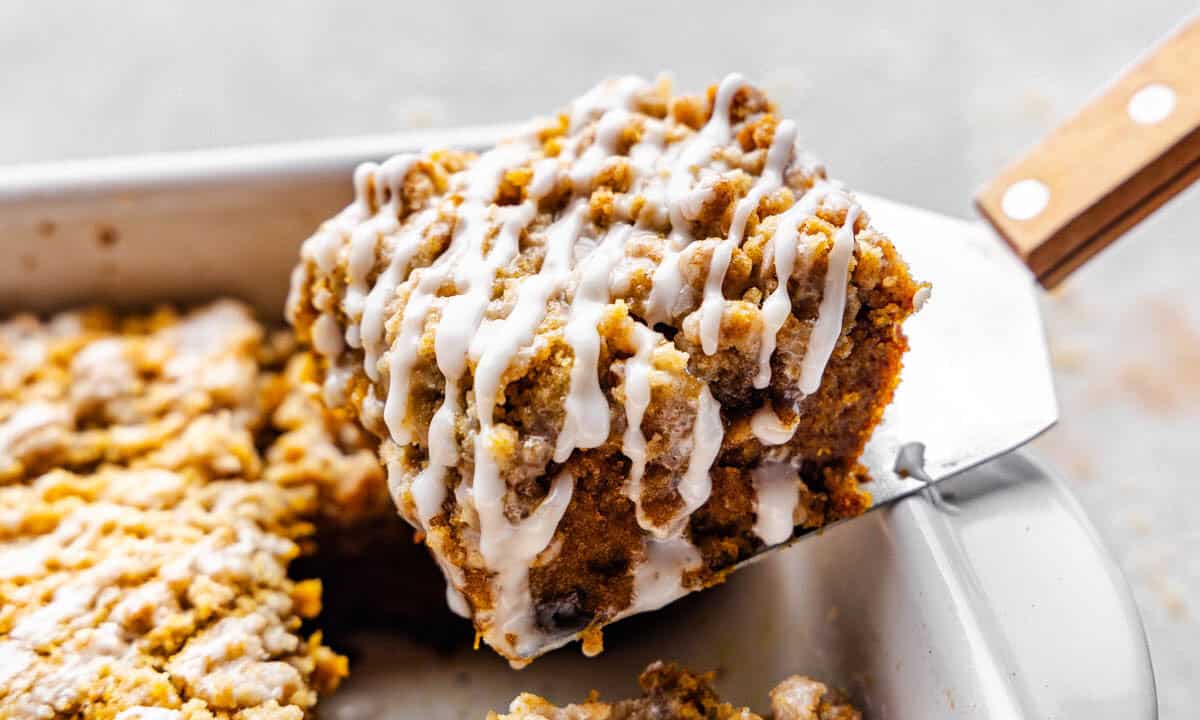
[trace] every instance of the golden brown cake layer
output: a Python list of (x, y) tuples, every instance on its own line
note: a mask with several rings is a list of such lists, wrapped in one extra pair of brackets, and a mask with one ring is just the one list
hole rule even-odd
[[(697, 674), (663, 662), (655, 662), (646, 668), (638, 679), (643, 694), (638, 698), (607, 703), (594, 695), (584, 702), (560, 707), (541, 697), (525, 692), (512, 701), (507, 714), (489, 713), (489, 720), (690, 720), (764, 720), (748, 708), (740, 708), (721, 701), (711, 684), (712, 674)], [(841, 693), (815, 680), (798, 675), (787, 678), (770, 692), (771, 713), (767, 717), (776, 720), (861, 720), (862, 716)]]
[(44, 322), (22, 316), (0, 323), (0, 569), (0, 717), (182, 720), (308, 717), (319, 695), (333, 690), (346, 673), (346, 661), (299, 626), (322, 609), (322, 583), (288, 578), (289, 564), (311, 551), (318, 529), (337, 526), (348, 533), (394, 515), (372, 438), (352, 423), (336, 419), (319, 401), (311, 355), (292, 355), (293, 344), (283, 333), (268, 337), (239, 303), (219, 302), (184, 315), (168, 310), (124, 318), (100, 310), (64, 313)]
[(870, 503), (858, 457), (892, 395), (906, 343), (900, 327), (925, 292), (853, 197), (796, 146), (796, 124), (780, 119), (764, 94), (734, 75), (701, 96), (672, 96), (669, 85), (627, 78), (602, 83), (555, 116), (534, 121), (524, 133), (479, 156), (449, 151), (397, 157), (355, 172), (356, 200), (306, 242), (294, 278), (288, 313), (300, 336), (321, 354), (326, 402), (353, 412), (377, 435), (395, 502), (434, 552), (454, 589), (456, 609), (472, 616), (482, 639), (518, 665), (576, 637), (598, 652), (601, 626), (718, 581), (740, 560), (793, 534), (862, 512)]

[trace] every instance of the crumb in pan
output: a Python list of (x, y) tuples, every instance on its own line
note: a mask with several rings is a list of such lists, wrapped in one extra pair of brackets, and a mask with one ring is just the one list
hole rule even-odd
[[(641, 697), (613, 702), (601, 701), (594, 692), (585, 702), (560, 707), (537, 695), (523, 693), (512, 701), (507, 714), (489, 713), (488, 720), (658, 720), (666, 718), (684, 720), (764, 720), (761, 716), (746, 708), (722, 702), (711, 685), (712, 673), (699, 674), (659, 661), (648, 666), (638, 678), (642, 693)], [(861, 720), (862, 716), (840, 692), (808, 677), (796, 675), (785, 679), (770, 692), (771, 713), (767, 716), (773, 720)]]
[[(372, 435), (325, 409), (314, 382), (315, 362), (283, 334), (267, 334), (238, 302), (220, 301), (185, 314), (168, 309), (128, 317), (97, 309), (63, 313), (45, 321), (22, 315), (0, 323), (0, 717), (189, 720), (221, 718), (294, 720), (310, 716), (318, 697), (333, 690), (347, 672), (346, 660), (300, 624), (323, 610), (321, 581), (288, 577), (289, 565), (314, 551), (313, 542), (336, 527), (349, 537), (394, 516)], [(391, 528), (411, 541), (409, 530), (396, 521)]]

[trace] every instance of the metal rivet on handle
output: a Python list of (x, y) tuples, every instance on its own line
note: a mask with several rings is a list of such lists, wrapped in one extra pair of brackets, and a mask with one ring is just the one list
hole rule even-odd
[(1026, 179), (1017, 182), (1007, 188), (1002, 198), (1001, 205), (1002, 211), (1011, 219), (1020, 221), (1030, 219), (1036, 216), (1044, 210), (1048, 204), (1050, 193), (1045, 183), (1035, 179)]
[(1132, 96), (1127, 105), (1127, 113), (1137, 124), (1150, 125), (1160, 122), (1166, 118), (1174, 111), (1176, 104), (1176, 92), (1166, 85), (1155, 83), (1143, 87)]

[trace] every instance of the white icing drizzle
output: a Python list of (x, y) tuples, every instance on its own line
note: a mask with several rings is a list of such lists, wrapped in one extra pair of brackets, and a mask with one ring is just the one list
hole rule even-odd
[(482, 430), (491, 427), (494, 406), (499, 392), (502, 376), (518, 349), (531, 342), (536, 329), (545, 317), (548, 302), (552, 294), (560, 290), (568, 278), (573, 247), (580, 235), (587, 206), (582, 198), (573, 202), (559, 219), (546, 230), (546, 252), (539, 272), (525, 280), (520, 287), (515, 305), (507, 317), (489, 324), (489, 328), (477, 336), (472, 349), (478, 358), (475, 374), (475, 392), (478, 417)]
[(74, 422), (73, 412), (67, 404), (53, 404), (40, 401), (32, 401), (19, 405), (10, 417), (0, 422), (0, 460), (8, 461), (23, 442), (43, 431), (54, 429), (65, 429)]
[(446, 594), (447, 606), (458, 616), (469, 619), (471, 616), (471, 609), (464, 595), (447, 579)]
[(553, 190), (561, 174), (557, 159), (552, 158), (545, 158), (534, 163), (533, 175), (526, 189), (528, 197), (536, 201), (545, 197)]
[(712, 487), (710, 470), (719, 453), (724, 435), (719, 403), (713, 396), (707, 384), (703, 384), (697, 399), (697, 408), (691, 435), (692, 446), (687, 468), (676, 487), (683, 503), (676, 515), (663, 525), (658, 525), (646, 516), (642, 503), (642, 484), (646, 463), (646, 444), (641, 425), (650, 397), (651, 354), (660, 337), (657, 333), (640, 326), (635, 331), (636, 354), (626, 362), (625, 381), (627, 427), (623, 440), (623, 452), (631, 461), (630, 473), (626, 483), (626, 494), (634, 503), (639, 526), (661, 540), (681, 537), (693, 512), (710, 498)]
[(343, 340), (341, 330), (335, 317), (330, 312), (322, 312), (312, 326), (312, 344), (319, 354), (332, 361), (343, 351)]
[(697, 548), (683, 537), (677, 537), (664, 540), (647, 539), (645, 546), (645, 559), (636, 568), (634, 578), (633, 599), (630, 606), (620, 613), (618, 617), (625, 617), (635, 614), (659, 609), (689, 592), (683, 583), (683, 574), (700, 568), (702, 558)]
[(646, 516), (642, 503), (642, 481), (646, 465), (646, 442), (641, 426), (645, 411), (651, 399), (650, 374), (653, 370), (652, 362), (653, 352), (661, 335), (638, 323), (633, 329), (635, 354), (625, 361), (624, 376), (625, 406), (627, 425), (623, 438), (622, 452), (630, 461), (630, 469), (625, 488), (626, 495), (633, 501), (639, 526), (645, 530), (657, 533), (659, 528)]
[(762, 389), (769, 385), (771, 376), (770, 359), (776, 347), (778, 333), (792, 312), (792, 302), (788, 285), (797, 257), (799, 224), (815, 212), (820, 202), (832, 188), (827, 184), (823, 183), (815, 186), (798, 199), (793, 206), (779, 216), (775, 230), (765, 249), (765, 253), (773, 257), (777, 286), (762, 304), (763, 327), (758, 360), (759, 368), (753, 381), (754, 387)]
[(345, 365), (331, 365), (326, 372), (326, 377), (322, 387), (323, 396), (328, 407), (340, 407), (345, 401), (347, 388), (352, 376), (352, 371), (350, 367)]
[(554, 458), (555, 462), (565, 462), (575, 448), (587, 449), (600, 446), (608, 438), (610, 427), (608, 402), (599, 382), (598, 369), (600, 338), (597, 327), (604, 309), (609, 301), (609, 277), (614, 266), (621, 256), (633, 226), (618, 223), (610, 229), (602, 242), (584, 261), (563, 334), (573, 353), (569, 390), (565, 402), (564, 424), (558, 436)]
[(429, 208), (416, 215), (410, 225), (397, 237), (388, 267), (380, 274), (363, 303), (361, 324), (359, 333), (364, 353), (364, 369), (372, 382), (380, 379), (378, 364), (380, 356), (383, 351), (385, 312), (387, 302), (394, 297), (398, 287), (408, 272), (411, 261), (421, 247), (424, 232), (437, 217), (437, 209)]
[(787, 541), (792, 536), (799, 497), (800, 480), (796, 467), (788, 463), (765, 461), (751, 471), (752, 481), (756, 494), (756, 518), (753, 531), (768, 547)]
[(756, 438), (765, 446), (775, 446), (785, 444), (791, 440), (798, 425), (798, 420), (791, 424), (784, 424), (768, 402), (761, 407), (751, 416), (751, 429)]
[(458, 382), (466, 363), (466, 346), (478, 325), (491, 292), (491, 280), (483, 288), (483, 280), (492, 277), (504, 253), (515, 250), (515, 239), (510, 246), (507, 235), (496, 238), (486, 259), (478, 263), (488, 231), (488, 206), (494, 199), (505, 171), (519, 163), (528, 148), (524, 143), (511, 142), (482, 155), (462, 179), (463, 204), (458, 208), (458, 220), (450, 244), (431, 266), (413, 271), (408, 281), (411, 291), (403, 312), (400, 332), (389, 350), (389, 388), (384, 409), (384, 420), (391, 436), (399, 444), (407, 444), (413, 440), (413, 431), (406, 422), (410, 376), (428, 315), (438, 298), (437, 293), (444, 283), (452, 280), (460, 290), (465, 290), (467, 299), (461, 301), (471, 311), (464, 316), (449, 308), (444, 309), (434, 338), (438, 365), (446, 378), (445, 400), (430, 426), (428, 443), (431, 461), (450, 466), (457, 457), (452, 428), (447, 426), (447, 414), (451, 420), (458, 403)]
[[(719, 454), (724, 434), (719, 402), (713, 397), (708, 385), (703, 384), (697, 402), (697, 412), (692, 431), (692, 446), (687, 470), (676, 488), (684, 503), (679, 519), (685, 524), (690, 515), (708, 500), (712, 486), (709, 470)], [(675, 532), (682, 532), (682, 525)]]
[[(479, 329), (491, 292), (497, 270), (512, 260), (517, 254), (520, 235), (536, 215), (537, 200), (554, 185), (541, 180), (540, 174), (556, 175), (555, 165), (540, 165), (530, 183), (540, 190), (519, 206), (500, 209), (503, 219), (486, 256), (468, 264), (457, 285), (466, 291), (446, 301), (435, 338), (436, 359), (446, 381), (445, 399), (430, 424), (428, 432), (429, 462), (413, 481), (411, 490), (420, 523), (425, 530), (444, 502), (446, 468), (455, 464), (458, 458), (454, 421), (458, 411), (459, 383), (466, 368), (468, 353)], [(471, 215), (456, 230), (454, 242), (466, 243), (468, 254), (483, 254), (482, 247), (488, 231), (480, 208), (465, 208)], [(494, 197), (495, 189), (486, 190), (479, 175), (469, 179), (465, 196), (479, 203)], [(435, 280), (446, 281), (452, 268), (447, 264), (425, 279), (435, 293)], [(427, 312), (431, 299), (422, 301), (422, 324), (403, 325), (405, 331), (412, 331), (414, 346), (423, 325), (423, 315)], [(493, 167), (487, 170), (498, 188), (500, 171)], [(413, 360), (405, 356), (409, 370)]]
[[(846, 206), (846, 218), (835, 234), (833, 246), (830, 252), (818, 317), (813, 326), (801, 365), (800, 391), (806, 396), (818, 390), (826, 366), (840, 334), (846, 299), (846, 279), (854, 244), (854, 225), (861, 211), (860, 207), (846, 194), (828, 183), (819, 183), (811, 189), (780, 217), (767, 249), (774, 258), (777, 286), (763, 303), (763, 332), (758, 360), (759, 368), (754, 381), (755, 387), (767, 387), (771, 376), (770, 360), (776, 346), (778, 333), (791, 311), (791, 300), (786, 281), (792, 274), (797, 252), (799, 223), (814, 213), (823, 201), (830, 199)], [(757, 440), (768, 446), (782, 445), (791, 440), (798, 424), (784, 425), (769, 402), (752, 415), (751, 428)]]
[(711, 115), (707, 123), (680, 151), (677, 160), (671, 169), (667, 186), (666, 199), (672, 229), (662, 261), (654, 273), (651, 293), (646, 302), (646, 318), (651, 325), (670, 320), (684, 284), (679, 256), (692, 239), (685, 210), (692, 187), (693, 168), (704, 164), (718, 147), (730, 141), (730, 107), (735, 93), (745, 85), (744, 77), (735, 73), (727, 76), (718, 87)]
[(612, 157), (621, 133), (630, 122), (631, 116), (627, 110), (617, 108), (608, 111), (597, 121), (594, 141), (576, 161), (570, 172), (571, 181), (578, 192), (586, 192), (597, 173), (608, 159)]
[[(450, 466), (457, 462), (457, 446), (455, 440), (454, 423), (459, 411), (459, 384), (467, 366), (468, 351), (491, 297), (496, 271), (516, 257), (519, 233), (534, 217), (536, 209), (530, 201), (519, 206), (503, 221), (487, 255), (474, 262), (463, 263), (463, 278), (458, 285), (461, 289), (465, 283), (465, 292), (446, 300), (436, 332), (435, 345), (437, 363), (445, 379), (444, 401), (432, 419), (429, 429), (429, 444), (430, 462)], [(482, 253), (482, 244), (486, 235), (487, 226), (481, 218), (472, 222), (475, 227), (468, 230), (473, 237), (468, 257)]]
[[(347, 342), (353, 347), (361, 347), (358, 323), (367, 294), (367, 278), (375, 263), (377, 247), (382, 237), (397, 230), (403, 181), (418, 160), (417, 155), (395, 155), (377, 167), (370, 163), (361, 164), (356, 171), (356, 202), (365, 214), (372, 204), (378, 209), (371, 218), (351, 230), (347, 267), (347, 286), (343, 301), (343, 309), (352, 322), (347, 329)], [(374, 202), (370, 203), (367, 198), (368, 182), (374, 180)]]
[[(489, 569), (494, 572), (494, 627), (489, 631), (493, 644), (508, 646), (519, 657), (543, 650), (546, 639), (536, 625), (528, 585), (528, 566), (549, 543), (568, 504), (574, 479), (563, 473), (555, 480), (550, 493), (530, 516), (514, 526), (503, 513), (506, 484), (500, 474), (493, 448), (495, 433), (493, 414), (504, 374), (518, 350), (532, 342), (534, 334), (546, 316), (550, 299), (562, 290), (572, 274), (571, 263), (583, 234), (588, 204), (585, 196), (572, 200), (560, 217), (545, 230), (545, 252), (539, 272), (521, 283), (515, 303), (506, 317), (484, 324), (471, 343), (470, 354), (475, 361), (474, 392), (480, 430), (476, 439), (472, 495), (480, 521), (479, 548)], [(603, 241), (585, 256), (563, 334), (575, 354), (566, 406), (565, 425), (557, 441), (555, 457), (565, 462), (575, 447), (596, 447), (609, 435), (607, 401), (599, 386), (596, 364), (600, 347), (596, 326), (609, 299), (609, 276), (622, 251), (632, 228), (619, 224), (610, 229)], [(577, 192), (586, 192), (631, 118), (625, 108), (638, 84), (627, 82), (617, 94), (576, 104), (576, 113), (599, 105), (608, 107), (597, 122), (595, 139), (574, 167), (570, 178)], [(564, 154), (569, 162), (578, 140)], [(542, 189), (535, 181), (530, 187)]]
[[(446, 466), (431, 461), (413, 480), (409, 488), (410, 495), (415, 507), (418, 521), (421, 528), (428, 531), (431, 521), (441, 510), (447, 494), (445, 482)], [(389, 477), (402, 477), (403, 471), (398, 467), (389, 467)], [(393, 489), (393, 497), (399, 507), (402, 500)]]
[(845, 221), (836, 233), (829, 255), (823, 295), (801, 367), (800, 390), (808, 396), (818, 389), (826, 366), (841, 332), (847, 292), (847, 276), (855, 242), (854, 226), (861, 209), (854, 203), (846, 211)]
[[(323, 273), (328, 274), (334, 271), (343, 239), (370, 216), (370, 205), (367, 191), (371, 180), (379, 169), (375, 163), (361, 163), (355, 170), (353, 182), (355, 193), (354, 201), (334, 217), (327, 221), (301, 246), (301, 258), (311, 259)], [(313, 297), (313, 304), (321, 311), (331, 311), (332, 295)], [(288, 308), (295, 308), (299, 302), (298, 292), (301, 286), (293, 281), (287, 301)]]
[(525, 520), (513, 525), (503, 513), (507, 487), (501, 475), (493, 449), (496, 440), (493, 413), (503, 374), (519, 348), (528, 344), (546, 314), (548, 302), (569, 277), (572, 249), (580, 234), (587, 203), (578, 199), (546, 232), (546, 253), (540, 271), (522, 284), (515, 304), (506, 318), (492, 322), (490, 329), (477, 335), (472, 349), (478, 352), (474, 383), (480, 429), (475, 441), (475, 465), (472, 486), (473, 501), (480, 520), (479, 545), (486, 564), (495, 575), (492, 585), (494, 606), (490, 612), (497, 624), (489, 633), (493, 643), (510, 647), (509, 634), (518, 638), (512, 652), (521, 657), (539, 650), (543, 636), (536, 626), (528, 586), (528, 566), (550, 542), (573, 492), (573, 477), (560, 473), (546, 498)]
[[(399, 331), (389, 351), (389, 385), (384, 404), (384, 421), (391, 437), (399, 444), (407, 444), (413, 440), (413, 432), (405, 423), (407, 411), (410, 373), (415, 362), (420, 338), (423, 332), (426, 318), (435, 298), (433, 294), (441, 279), (432, 272), (424, 272), (419, 268), (411, 274), (412, 291), (402, 311)], [(451, 247), (444, 252), (449, 253), (455, 248)]]
[(649, 177), (655, 173), (657, 164), (662, 155), (665, 138), (665, 127), (662, 122), (654, 119), (643, 118), (642, 135), (638, 142), (629, 149), (629, 161), (640, 177)]
[(429, 529), (431, 520), (440, 512), (446, 494), (445, 481), (446, 469), (444, 465), (430, 460), (425, 468), (414, 478), (410, 489), (417, 511), (417, 515), (422, 528)]
[[(489, 433), (482, 433), (477, 440), (476, 471), (473, 495), (480, 522), (480, 551), (488, 567), (495, 575), (492, 584), (494, 606), (491, 611), (498, 625), (489, 633), (519, 656), (529, 656), (539, 651), (543, 644), (543, 632), (537, 628), (529, 588), (529, 568), (536, 558), (550, 543), (572, 496), (575, 479), (566, 473), (561, 473), (553, 480), (550, 491), (538, 507), (523, 520), (514, 524), (504, 514), (506, 486), (499, 476), (489, 443)], [(509, 635), (516, 636), (516, 642), (510, 644)]]
[(646, 80), (636, 76), (623, 76), (602, 82), (574, 101), (571, 106), (570, 129), (575, 132), (595, 116), (614, 109), (629, 109), (636, 94), (647, 87)]
[(920, 311), (929, 299), (931, 293), (928, 285), (922, 285), (915, 293), (912, 301), (914, 313)]
[(781, 187), (786, 169), (791, 160), (796, 133), (795, 123), (785, 120), (777, 126), (761, 175), (746, 195), (736, 205), (728, 237), (715, 248), (710, 263), (700, 309), (700, 334), (702, 349), (708, 355), (714, 354), (718, 346), (720, 324), (724, 306), (723, 284), (733, 252), (742, 242), (749, 217), (755, 211), (763, 198)]

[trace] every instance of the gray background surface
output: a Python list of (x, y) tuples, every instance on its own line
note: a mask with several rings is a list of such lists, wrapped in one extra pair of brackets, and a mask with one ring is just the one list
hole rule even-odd
[[(730, 3), (365, 3), (39, 3), (0, 0), (0, 164), (396, 130), (400, 128), (510, 120), (553, 109), (608, 74), (673, 70), (680, 88), (697, 89), (736, 69), (759, 81), (797, 121), (808, 143), (850, 186), (969, 218), (973, 191), (1003, 164), (1067, 114), (1196, 6), (1187, 0), (951, 2), (812, 4), (792, 2)], [(1187, 192), (1045, 300), (1063, 421), (1035, 445), (1067, 477), (1127, 573), (1148, 628), (1164, 718), (1196, 718), (1200, 692), (1200, 524), (1196, 519), (1200, 489), (1200, 285), (1200, 190)]]

